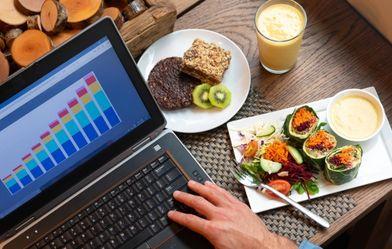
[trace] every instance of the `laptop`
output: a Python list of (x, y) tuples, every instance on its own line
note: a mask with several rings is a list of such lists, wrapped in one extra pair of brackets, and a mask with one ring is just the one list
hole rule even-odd
[(165, 129), (165, 119), (149, 91), (132, 57), (111, 20), (107, 18), (98, 22), (13, 77), (0, 88), (0, 242), (4, 249), (40, 248), (206, 248), (210, 245), (199, 236), (171, 222), (167, 217), (168, 210), (175, 209), (192, 212), (172, 199), (172, 193), (176, 190), (188, 191), (186, 184), (191, 179), (200, 182), (210, 180), (208, 176), (172, 131)]

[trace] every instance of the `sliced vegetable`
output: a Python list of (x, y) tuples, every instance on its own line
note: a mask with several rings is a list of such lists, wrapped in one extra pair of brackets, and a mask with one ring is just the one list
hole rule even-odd
[(249, 173), (254, 176), (257, 176), (259, 171), (258, 167), (259, 163), (257, 165), (251, 162), (246, 162), (248, 163), (243, 163), (242, 162), (241, 167)]
[(298, 194), (302, 194), (306, 192), (307, 192), (308, 195), (314, 195), (318, 193), (319, 192), (319, 188), (316, 181), (310, 180), (309, 180), (304, 183), (305, 182), (298, 182), (292, 185), (291, 190), (296, 190)]
[(319, 193), (319, 188), (316, 182), (314, 181), (308, 181), (305, 183), (306, 189), (309, 195), (314, 195), (318, 193)]
[(249, 142), (246, 146), (244, 150), (243, 154), (245, 158), (251, 158), (255, 156), (258, 150), (259, 146), (257, 141), (253, 140)]
[(275, 173), (276, 173), (282, 168), (282, 164), (277, 162), (275, 162), (261, 158), (260, 161), (260, 165), (262, 169), (266, 172), (270, 174)]
[(289, 160), (289, 154), (286, 141), (285, 141), (281, 139), (272, 139), (265, 143), (261, 149), (261, 155), (264, 159), (269, 160), (274, 162), (278, 162), (282, 164), (286, 164)]
[(288, 145), (287, 148), (289, 153), (293, 158), (297, 164), (302, 164), (303, 162), (303, 158), (301, 154), (298, 149), (292, 146)]
[[(291, 141), (287, 141), (287, 136), (283, 134), (276, 134), (276, 126), (259, 123), (246, 129), (241, 130), (239, 133), (242, 142), (240, 148), (243, 157), (243, 161), (241, 167), (260, 181), (266, 183), (270, 183), (285, 194), (289, 194), (291, 189), (296, 191), (301, 194), (306, 192), (309, 196), (318, 192), (318, 187), (315, 179), (317, 172), (306, 162), (301, 150), (303, 144), (299, 147)], [(274, 197), (271, 192), (270, 196)]]
[(296, 190), (298, 194), (302, 194), (306, 191), (305, 190), (303, 187), (302, 182), (296, 182), (298, 183), (293, 184), (291, 188), (292, 190)]
[(321, 129), (315, 132), (308, 137), (305, 141), (302, 148), (306, 159), (308, 161), (313, 165), (319, 168), (324, 168), (325, 162), (325, 157), (336, 147), (337, 143), (336, 138), (326, 130)]
[(362, 161), (362, 149), (360, 145), (347, 145), (340, 148), (333, 150), (325, 159), (325, 163), (324, 174), (327, 180), (334, 184), (338, 185), (346, 183), (352, 180), (357, 176), (360, 165)]
[(294, 142), (302, 144), (306, 138), (307, 138), (317, 129), (318, 125), (319, 119), (315, 111), (311, 107), (307, 106), (303, 106), (293, 111), (294, 112), (286, 117), (285, 124), (283, 130), (284, 134), (288, 137)]
[(325, 126), (329, 124), (325, 122), (320, 122), (317, 128), (317, 130), (323, 129), (321, 128)]
[[(291, 186), (289, 182), (284, 180), (279, 179), (277, 180), (273, 180), (268, 183), (269, 186), (280, 192), (285, 195), (288, 195), (291, 189)], [(280, 198), (271, 192), (272, 191), (267, 190), (265, 191), (270, 197), (275, 198)]]
[(265, 137), (271, 136), (271, 135), (275, 133), (276, 129), (275, 126), (271, 125), (266, 125), (268, 126), (264, 126), (260, 128), (256, 129), (256, 136), (260, 138)]

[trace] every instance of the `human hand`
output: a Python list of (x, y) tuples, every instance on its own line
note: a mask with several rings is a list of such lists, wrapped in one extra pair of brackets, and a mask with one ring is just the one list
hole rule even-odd
[(285, 248), (286, 249), (297, 248), (295, 243), (286, 238), (279, 236), (268, 231), (262, 220), (250, 210), (248, 206), (240, 201), (225, 190), (210, 182), (206, 182), (204, 185), (193, 181), (189, 181), (188, 186), (191, 190), (198, 194), (198, 196), (178, 191), (174, 192), (173, 196), (178, 201), (194, 209), (205, 218), (202, 218), (192, 214), (187, 214), (177, 211), (170, 211), (167, 216), (175, 222), (180, 224), (201, 235), (208, 239), (213, 246), (218, 249), (246, 248), (265, 249)]

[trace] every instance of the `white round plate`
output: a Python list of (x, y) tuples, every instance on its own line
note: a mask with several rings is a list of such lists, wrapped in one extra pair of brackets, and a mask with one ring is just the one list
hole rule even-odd
[(176, 56), (182, 57), (185, 51), (191, 47), (193, 41), (197, 38), (199, 38), (207, 42), (213, 42), (225, 49), (231, 51), (232, 57), (229, 69), (225, 73), (222, 83), (226, 85), (232, 93), (232, 97), (230, 105), (224, 109), (213, 108), (206, 110), (193, 106), (173, 111), (163, 110), (164, 116), (167, 122), (167, 128), (177, 132), (188, 133), (195, 133), (207, 131), (217, 127), (229, 121), (240, 109), (248, 96), (251, 80), (249, 65), (245, 56), (239, 47), (233, 41), (222, 35), (212, 31), (197, 29), (188, 29), (174, 32), (163, 37), (150, 46), (144, 53), (138, 62), (138, 66), (146, 82), (150, 72), (157, 63), (164, 58)]

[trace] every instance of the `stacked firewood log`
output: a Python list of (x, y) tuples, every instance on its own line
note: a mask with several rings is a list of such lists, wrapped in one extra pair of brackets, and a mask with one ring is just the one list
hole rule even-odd
[(37, 59), (52, 49), (66, 41), (85, 27), (102, 17), (107, 16), (111, 17), (119, 29), (127, 21), (136, 17), (148, 9), (150, 0), (142, 1), (144, 0), (0, 0), (0, 84), (6, 80), (10, 74), (20, 68), (28, 66)]

